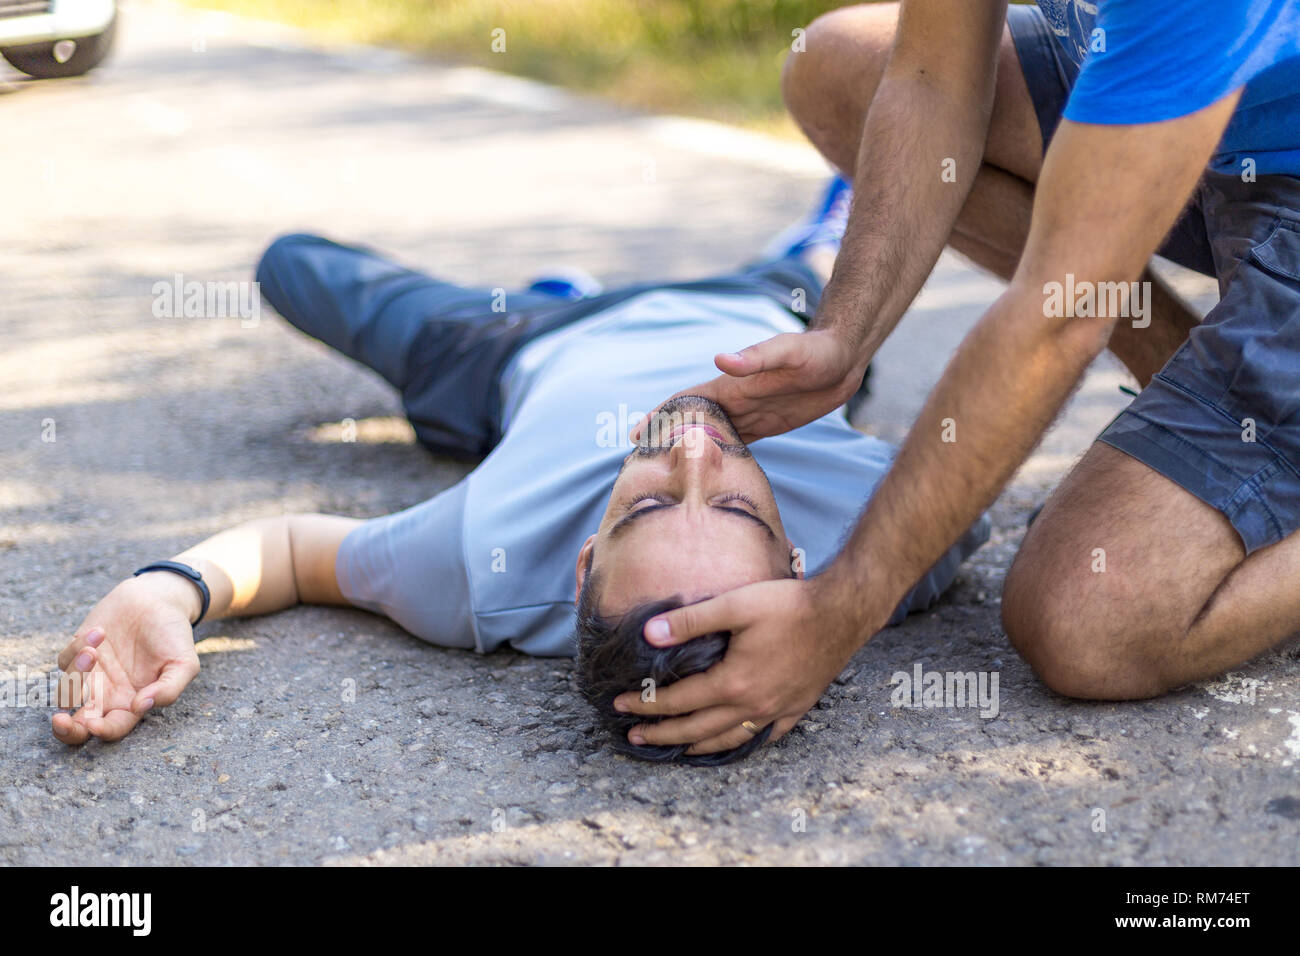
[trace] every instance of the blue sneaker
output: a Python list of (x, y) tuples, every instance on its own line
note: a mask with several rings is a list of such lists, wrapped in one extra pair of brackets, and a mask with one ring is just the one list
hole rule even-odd
[(784, 230), (768, 243), (762, 254), (762, 258), (772, 261), (788, 258), (797, 258), (809, 249), (820, 246), (829, 248), (832, 253), (837, 253), (847, 224), (852, 198), (852, 188), (848, 182), (837, 174), (830, 180), (810, 215), (805, 219)]
[(567, 300), (576, 301), (599, 295), (603, 290), (601, 283), (588, 273), (578, 268), (566, 268), (537, 278), (528, 286), (529, 290)]

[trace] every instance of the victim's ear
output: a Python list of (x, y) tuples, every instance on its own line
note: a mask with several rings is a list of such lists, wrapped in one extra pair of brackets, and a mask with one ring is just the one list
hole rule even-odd
[(787, 538), (787, 543), (790, 553), (791, 568), (796, 578), (803, 581), (805, 575), (805, 571), (806, 557), (805, 553), (794, 545), (793, 541)]
[(586, 539), (579, 552), (575, 569), (575, 589), (574, 600), (576, 605), (579, 598), (583, 584), (590, 570), (594, 553), (594, 543), (597, 535), (593, 534)]

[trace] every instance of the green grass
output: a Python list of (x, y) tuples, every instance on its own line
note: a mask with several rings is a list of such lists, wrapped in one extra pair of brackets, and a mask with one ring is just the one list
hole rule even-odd
[[(188, 0), (190, 4), (303, 26), (323, 39), (395, 46), (456, 62), (476, 64), (598, 94), (618, 102), (654, 110), (693, 114), (777, 130), (791, 127), (784, 117), (779, 88), (780, 68), (793, 40), (792, 32), (823, 12), (844, 4), (835, 0)], [(493, 52), (493, 30), (504, 30), (505, 52)]]

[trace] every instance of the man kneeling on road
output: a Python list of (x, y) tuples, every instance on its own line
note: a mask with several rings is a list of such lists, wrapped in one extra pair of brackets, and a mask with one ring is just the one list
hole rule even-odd
[[(1008, 280), (1009, 286), (962, 343), (840, 556), (816, 579), (763, 582), (651, 619), (644, 633), (657, 646), (673, 646), (703, 632), (729, 630), (731, 656), (747, 665), (688, 678), (646, 703), (629, 693), (615, 703), (628, 713), (671, 718), (631, 729), (630, 738), (660, 745), (687, 744), (717, 736), (740, 714), (781, 736), (811, 707), (848, 659), (886, 620), (905, 588), (990, 504), (1040, 439), (1094, 358), (1109, 346), (1145, 389), (1100, 437), (1045, 504), (1006, 579), (1002, 607), (1007, 635), (1046, 683), (1064, 695), (1103, 699), (1146, 698), (1238, 665), (1300, 630), (1300, 236), (1300, 0), (1039, 0), (1038, 6), (1008, 6), (1005, 0), (907, 0), (838, 10), (808, 28), (805, 51), (790, 55), (783, 83), (790, 110), (824, 155), (854, 179), (854, 202), (839, 258), (812, 327), (716, 358), (722, 377), (687, 390), (721, 402), (747, 441), (804, 425), (845, 400), (948, 244)], [(1222, 301), (1201, 321), (1146, 269), (1155, 253), (1218, 278)], [(1097, 296), (1148, 281), (1137, 321)], [(1105, 555), (1105, 573), (1093, 570), (1098, 549)]]

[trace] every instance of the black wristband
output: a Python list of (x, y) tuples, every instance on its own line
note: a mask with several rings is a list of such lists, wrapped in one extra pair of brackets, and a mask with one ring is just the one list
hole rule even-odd
[(133, 577), (152, 571), (168, 571), (185, 577), (194, 583), (198, 588), (201, 594), (201, 608), (198, 616), (191, 626), (196, 627), (203, 619), (209, 609), (211, 596), (210, 591), (200, 572), (191, 566), (176, 561), (159, 561), (145, 566), (134, 572)]

